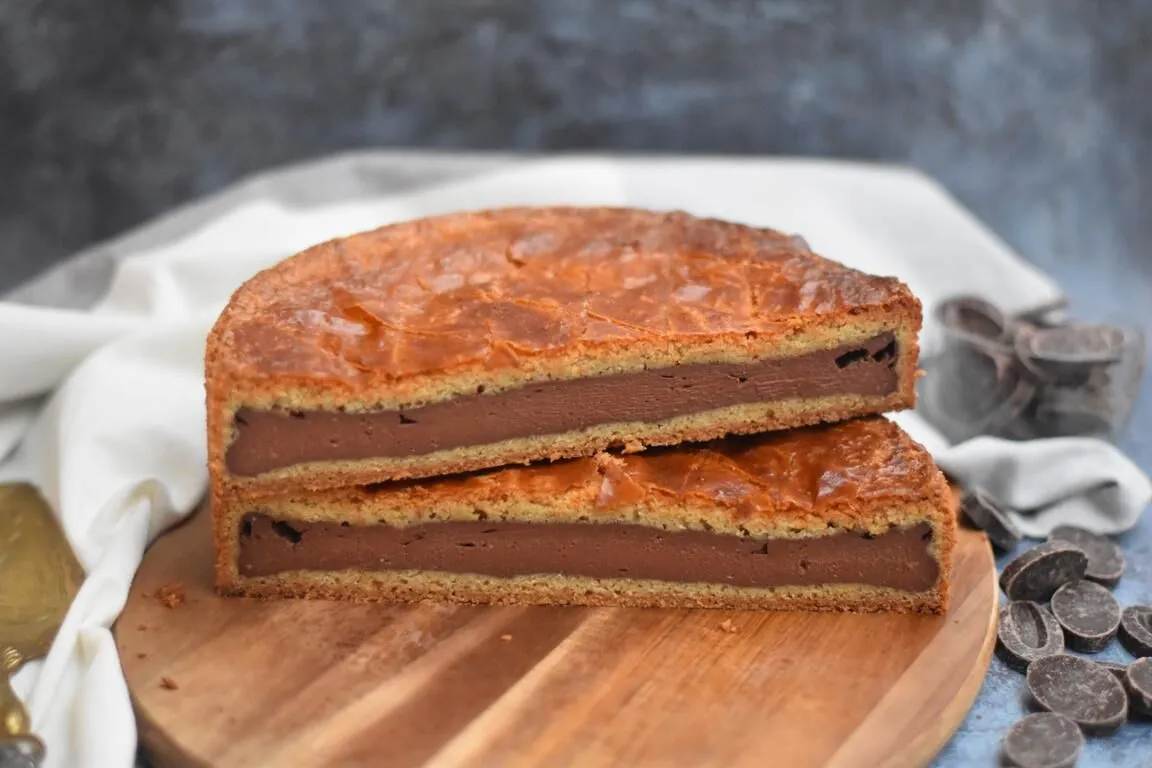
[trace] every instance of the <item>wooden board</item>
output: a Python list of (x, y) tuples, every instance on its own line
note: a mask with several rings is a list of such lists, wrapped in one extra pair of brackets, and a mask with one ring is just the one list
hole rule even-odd
[[(115, 632), (146, 752), (158, 766), (599, 766), (907, 766), (927, 764), (962, 721), (983, 680), (994, 641), (998, 596), (992, 554), (982, 534), (962, 530), (957, 552), (953, 607), (948, 616), (874, 615), (568, 608), (493, 608), (438, 605), (407, 606), (218, 598), (211, 591), (209, 519), (202, 510), (190, 522), (162, 537), (147, 553)], [(181, 584), (187, 599), (172, 609), (154, 596), (159, 586)]]

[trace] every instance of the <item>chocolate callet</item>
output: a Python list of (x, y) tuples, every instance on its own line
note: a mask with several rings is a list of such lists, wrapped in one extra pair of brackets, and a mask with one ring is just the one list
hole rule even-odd
[(1137, 657), (1147, 657), (1152, 656), (1152, 606), (1144, 605), (1128, 606), (1122, 611), (1119, 632), (1121, 643), (1130, 653)]
[(1152, 658), (1146, 657), (1138, 660), (1127, 667), (1124, 677), (1124, 683), (1130, 698), (1131, 705), (1134, 710), (1147, 717), (1152, 717)]
[(1096, 664), (1107, 670), (1123, 683), (1125, 682), (1128, 665), (1118, 662), (1103, 660), (1095, 660)]
[(1056, 540), (1051, 540), (1026, 550), (1007, 564), (1002, 571), (999, 582), (1002, 589), (1011, 600), (1029, 600), (1039, 602), (1047, 602), (1058, 588), (1069, 582), (1084, 578), (1087, 565), (1087, 557), (1082, 550), (1069, 543)]
[(1128, 713), (1128, 697), (1124, 687), (1112, 673), (1087, 659), (1068, 655), (1056, 655), (1037, 660), (1030, 664), (1026, 676), (1029, 693), (1040, 708), (1065, 715), (1077, 723), (1086, 733), (1104, 735), (1115, 731), (1126, 721)]
[(884, 396), (898, 389), (895, 336), (888, 331), (863, 342), (791, 357), (736, 364), (697, 364), (560, 381), (537, 382), (504, 392), (470, 395), (413, 409), (365, 412), (260, 410), (242, 407), (234, 417), (235, 438), (226, 452), (228, 470), (237, 476), (249, 476), (308, 462), (416, 456), (449, 449), (494, 443), (516, 438), (561, 434), (605, 424), (625, 422), (654, 422), (735, 405), (840, 395)]
[(1064, 652), (1064, 636), (1060, 625), (1054, 617), (1039, 604), (1031, 601), (1015, 601), (1007, 604), (1001, 611), (998, 622), (997, 655), (1010, 667), (1023, 672), (1032, 661)]
[(918, 592), (933, 588), (940, 570), (924, 539), (932, 530), (926, 522), (868, 537), (861, 530), (808, 538), (766, 539), (699, 531), (672, 531), (641, 525), (617, 523), (435, 522), (398, 527), (382, 523), (346, 527), (336, 522), (291, 521), (290, 528), (301, 537), (294, 543), (277, 534), (275, 526), (286, 522), (263, 514), (247, 515), (251, 533), (240, 537), (239, 570), (244, 576), (263, 576), (291, 570), (421, 570), (506, 577), (538, 574), (722, 584), (757, 587), (855, 583)]
[(1121, 611), (1115, 599), (1105, 587), (1088, 580), (1077, 580), (1061, 586), (1051, 597), (1051, 611), (1063, 629), (1068, 648), (1085, 653), (1094, 653), (1103, 650), (1116, 634), (1120, 623)]
[(1120, 580), (1126, 567), (1126, 563), (1123, 553), (1117, 544), (1105, 536), (1072, 526), (1061, 525), (1053, 529), (1049, 535), (1049, 539), (1055, 539), (1069, 542), (1084, 551), (1088, 559), (1085, 578), (1108, 587), (1114, 587)]
[(1003, 740), (1002, 751), (1005, 763), (1016, 768), (1073, 768), (1084, 743), (1084, 738), (1075, 722), (1061, 714), (1050, 712), (1029, 714), (1013, 725)]
[(990, 542), (999, 549), (1009, 551), (1020, 542), (1022, 535), (1005, 510), (986, 492), (979, 488), (972, 488), (964, 497), (961, 508), (964, 518), (978, 528), (984, 530)]

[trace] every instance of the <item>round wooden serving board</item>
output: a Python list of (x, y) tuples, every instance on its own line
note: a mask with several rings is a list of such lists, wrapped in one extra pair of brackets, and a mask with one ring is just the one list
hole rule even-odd
[[(211, 592), (210, 518), (203, 509), (188, 523), (160, 538), (145, 557), (115, 632), (145, 749), (156, 766), (616, 766), (913, 766), (928, 763), (961, 722), (980, 688), (994, 643), (998, 601), (993, 556), (983, 535), (962, 529), (956, 553), (953, 605), (948, 616), (834, 614), (570, 608), (505, 608), (223, 599)], [(154, 593), (172, 583), (184, 588), (185, 602), (169, 608)]]

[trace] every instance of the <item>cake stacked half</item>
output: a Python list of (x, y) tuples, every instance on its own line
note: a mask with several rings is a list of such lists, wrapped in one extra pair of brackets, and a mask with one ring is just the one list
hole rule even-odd
[(519, 208), (451, 215), (402, 223), (316, 246), (255, 276), (237, 291), (210, 335), (206, 356), (208, 423), (218, 586), (226, 594), (396, 600), (438, 599), (468, 602), (940, 611), (945, 607), (955, 525), (948, 486), (925, 451), (879, 414), (913, 405), (921, 305), (899, 280), (863, 274), (816, 255), (797, 237), (684, 214), (597, 208)]

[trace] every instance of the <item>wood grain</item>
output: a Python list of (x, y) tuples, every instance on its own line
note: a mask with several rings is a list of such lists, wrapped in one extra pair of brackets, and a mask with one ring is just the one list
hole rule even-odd
[[(506, 608), (222, 599), (212, 593), (209, 521), (203, 511), (150, 548), (115, 630), (145, 749), (158, 766), (517, 766), (524, 765), (907, 766), (927, 763), (963, 719), (981, 684), (993, 645), (997, 598), (993, 558), (983, 535), (962, 530), (957, 547), (953, 607), (947, 616), (874, 615), (564, 608)], [(187, 599), (171, 608), (155, 596), (159, 586), (181, 584)], [(722, 630), (725, 619), (738, 631)]]

